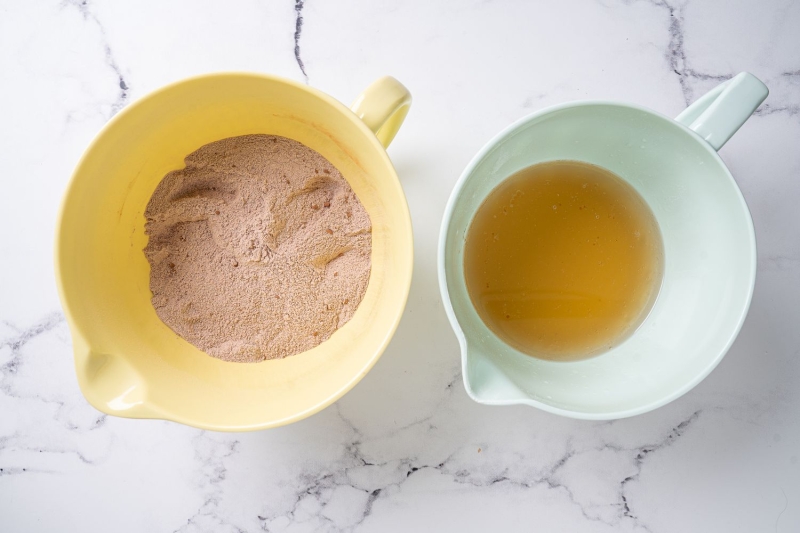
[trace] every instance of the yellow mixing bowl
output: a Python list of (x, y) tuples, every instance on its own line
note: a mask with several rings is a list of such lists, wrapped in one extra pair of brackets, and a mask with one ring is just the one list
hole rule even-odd
[[(122, 417), (166, 419), (206, 429), (237, 431), (274, 427), (300, 420), (326, 407), (351, 389), (373, 367), (396, 329), (407, 298), (412, 272), (412, 229), (405, 196), (385, 149), (405, 118), (411, 99), (406, 88), (389, 76), (376, 81), (356, 101), (351, 110), (324, 93), (279, 77), (242, 73), (227, 73), (196, 77), (162, 88), (121, 111), (98, 135), (77, 166), (65, 196), (58, 223), (55, 256), (57, 284), (72, 335), (76, 370), (81, 390), (91, 405), (106, 413)], [(345, 176), (371, 217), (373, 231), (372, 270), (368, 289), (353, 318), (327, 341), (309, 351), (284, 359), (252, 364), (229, 363), (210, 357), (179, 337), (159, 320), (150, 302), (149, 265), (142, 251), (146, 244), (144, 209), (156, 186), (167, 172), (184, 167), (184, 157), (207, 143), (229, 137), (256, 133), (281, 135), (298, 141), (321, 153)]]

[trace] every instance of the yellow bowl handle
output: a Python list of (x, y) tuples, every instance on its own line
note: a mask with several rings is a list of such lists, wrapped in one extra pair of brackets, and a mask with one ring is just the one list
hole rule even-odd
[(394, 78), (389, 76), (384, 76), (371, 84), (359, 95), (351, 107), (352, 111), (372, 130), (384, 147), (388, 147), (402, 124), (409, 110), (412, 100), (411, 95), (407, 88)]

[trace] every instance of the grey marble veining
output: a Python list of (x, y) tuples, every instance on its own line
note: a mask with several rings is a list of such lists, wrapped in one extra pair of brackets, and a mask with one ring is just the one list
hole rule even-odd
[(294, 49), (294, 53), (297, 64), (307, 84), (308, 82), (308, 77), (300, 53), (300, 36), (301, 38), (303, 19), (302, 12), (304, 4), (303, 0), (295, 0), (296, 17), (294, 39), (295, 44)]
[[(590, 532), (749, 531), (800, 531), (800, 308), (800, 252), (796, 227), (800, 227), (800, 55), (800, 3), (789, 1), (613, 0), (424, 2), (295, 0), (198, 4), (181, 0), (127, 4), (98, 0), (0, 4), (1, 117), (0, 276), (0, 531), (199, 531), (344, 532), (533, 530)], [(79, 392), (72, 362), (71, 341), (54, 287), (51, 244), (60, 197), (78, 157), (104, 123), (128, 103), (165, 84), (187, 76), (222, 70), (269, 72), (308, 83), (348, 103), (374, 78), (391, 73), (410, 88), (416, 101), (390, 152), (409, 200), (415, 231), (415, 271), (408, 307), (392, 343), (368, 376), (339, 402), (309, 419), (275, 430), (242, 434), (211, 433), (167, 422), (110, 418), (89, 407)], [(584, 97), (631, 101), (674, 116), (706, 91), (742, 70), (752, 71), (770, 87), (770, 98), (720, 152), (744, 192), (755, 221), (759, 251), (759, 276), (750, 314), (736, 343), (720, 366), (700, 386), (670, 405), (636, 418), (603, 423), (568, 420), (523, 407), (492, 408), (471, 403), (462, 387), (458, 349), (439, 300), (435, 268), (437, 232), (447, 197), (461, 170), (484, 142), (513, 120), (545, 106)]]

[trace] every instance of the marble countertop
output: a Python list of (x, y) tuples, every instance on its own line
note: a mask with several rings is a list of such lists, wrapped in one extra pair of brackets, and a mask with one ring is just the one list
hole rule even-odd
[[(198, 2), (183, 0), (128, 2), (78, 0), (19, 2), (0, 1), (0, 314), (0, 529), (4, 532), (246, 532), (565, 531), (577, 532), (800, 531), (800, 68), (800, 2), (789, 0), (621, 0), (465, 1), (461, 2), (317, 0)], [(52, 246), (57, 207), (73, 167), (96, 132), (121, 108), (159, 86), (195, 74), (222, 70), (268, 72), (306, 82), (348, 103), (375, 78), (390, 73), (409, 87), (415, 99), (410, 115), (389, 151), (408, 197), (415, 233), (415, 272), (408, 305), (394, 340), (373, 370), (343, 399), (311, 418), (283, 428), (244, 434), (206, 432), (164, 421), (129, 420), (104, 416), (82, 399), (73, 370), (70, 337), (57, 299), (52, 266)], [(745, 69), (760, 77), (772, 90), (768, 100), (721, 151), (753, 211), (759, 250), (758, 280), (751, 310), (738, 340), (717, 369), (695, 389), (672, 404), (642, 416), (605, 424), (563, 419), (528, 407), (486, 407), (468, 400), (461, 381), (458, 346), (440, 302), (435, 265), (438, 227), (450, 189), (473, 154), (494, 134), (515, 119), (547, 105), (583, 98), (625, 100), (673, 115), (716, 84)]]

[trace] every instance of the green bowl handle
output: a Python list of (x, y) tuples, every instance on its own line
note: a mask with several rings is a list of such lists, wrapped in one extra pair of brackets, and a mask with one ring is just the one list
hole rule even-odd
[(763, 82), (750, 73), (743, 72), (722, 83), (698, 99), (678, 116), (676, 120), (693, 130), (711, 145), (715, 150), (719, 150), (745, 122), (768, 96), (769, 91)]

